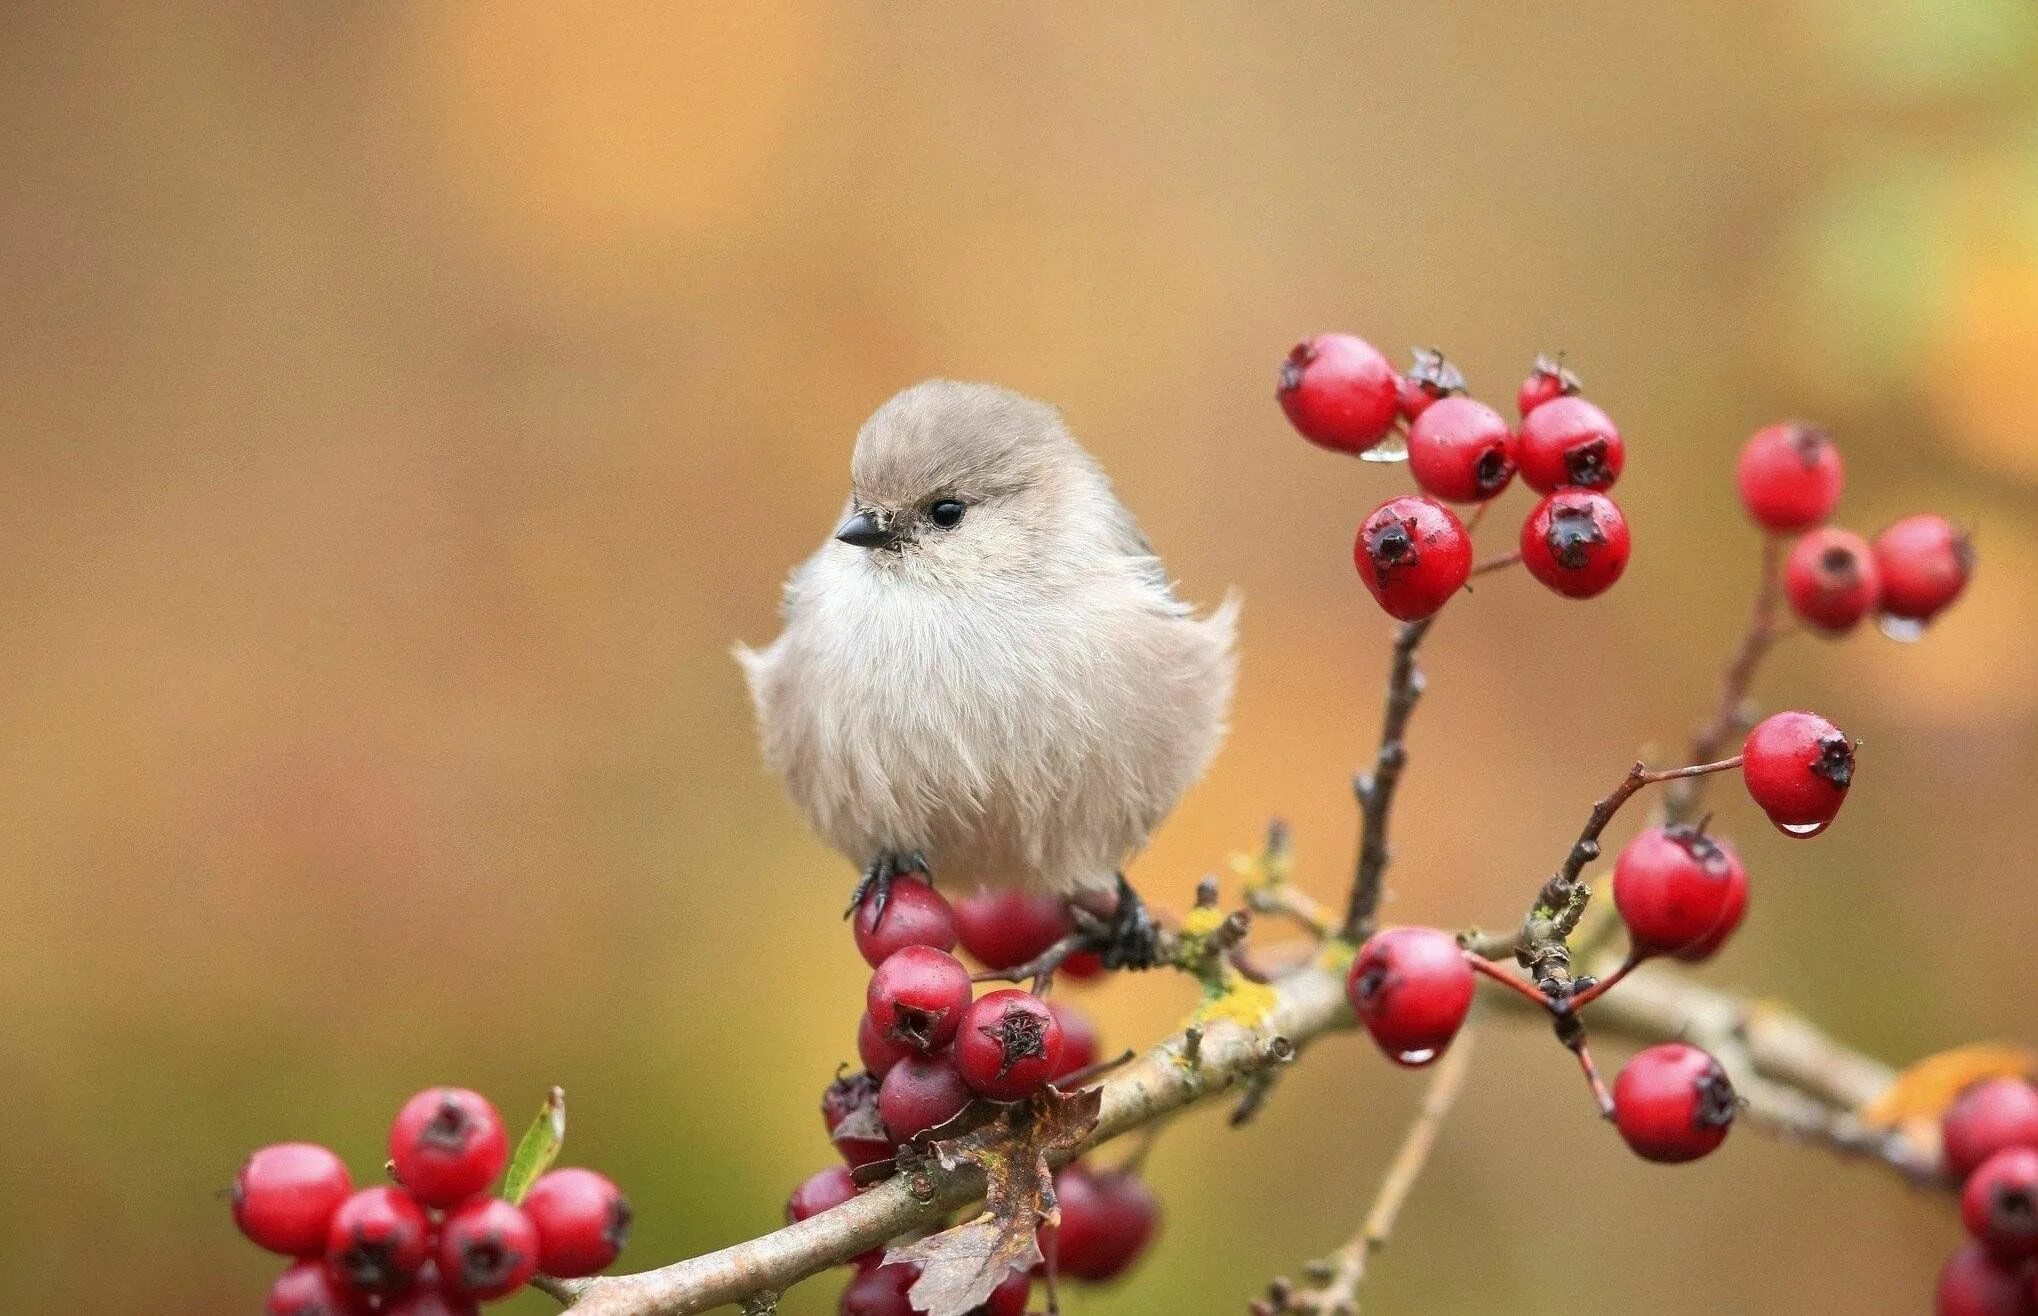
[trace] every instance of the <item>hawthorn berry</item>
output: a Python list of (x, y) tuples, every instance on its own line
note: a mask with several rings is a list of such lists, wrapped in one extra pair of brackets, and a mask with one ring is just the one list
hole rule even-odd
[(1065, 902), (1061, 897), (1015, 889), (984, 889), (955, 901), (954, 918), (960, 947), (990, 970), (1004, 970), (1028, 963), (1072, 931), (1073, 925)]
[(1666, 954), (1689, 960), (1706, 959), (1722, 945), (1746, 907), (1747, 878), (1744, 867), (1730, 845), (1698, 828), (1682, 824), (1646, 829), (1625, 846), (1616, 860), (1612, 893), (1636, 954), (1645, 956)]
[(1049, 1000), (1048, 1006), (1059, 1026), (1063, 1041), (1060, 1062), (1048, 1081), (1056, 1082), (1093, 1067), (1099, 1060), (1099, 1038), (1094, 1024), (1086, 1015), (1058, 1000)]
[(1409, 429), (1407, 441), (1410, 472), (1418, 485), (1431, 496), (1455, 502), (1481, 502), (1499, 495), (1512, 480), (1516, 469), (1510, 451), (1512, 436), (1504, 419), (1494, 409), (1470, 397), (1452, 396), (1440, 399), (1420, 413)]
[(2038, 1149), (2015, 1145), (1996, 1152), (1967, 1176), (1961, 1195), (1961, 1215), (1969, 1234), (1999, 1260), (2014, 1262), (2038, 1256)]
[(1971, 540), (1943, 517), (1922, 514), (1896, 522), (1876, 537), (1871, 550), (1882, 581), (1881, 607), (1885, 615), (1909, 622), (1926, 623), (1954, 601), (1964, 589), (1976, 563)]
[(537, 1233), (539, 1271), (558, 1278), (576, 1278), (595, 1274), (612, 1263), (627, 1241), (634, 1218), (631, 1206), (614, 1183), (601, 1174), (584, 1168), (563, 1168), (541, 1175), (532, 1185), (521, 1206)]
[(1881, 596), (1881, 575), (1868, 542), (1846, 530), (1828, 526), (1810, 531), (1796, 542), (1783, 567), (1783, 587), (1795, 613), (1812, 627), (1833, 634), (1845, 633), (1878, 608)]
[(442, 1285), (421, 1283), (380, 1309), (385, 1316), (478, 1316), (478, 1307), (472, 1299), (446, 1291)]
[(857, 948), (869, 965), (874, 968), (882, 964), (892, 953), (909, 945), (929, 946), (942, 951), (952, 950), (958, 938), (955, 917), (948, 901), (923, 880), (903, 875), (893, 880), (880, 919), (876, 911), (876, 891), (866, 894), (854, 913), (852, 929)]
[(1736, 473), (1737, 487), (1745, 509), (1758, 524), (1775, 533), (1796, 533), (1824, 523), (1840, 497), (1844, 476), (1839, 452), (1824, 431), (1795, 421), (1768, 425), (1753, 432), (1738, 457)]
[(1561, 356), (1538, 355), (1531, 371), (1519, 388), (1516, 399), (1519, 414), (1525, 418), (1544, 403), (1562, 396), (1575, 395), (1579, 390), (1580, 384), (1577, 376), (1563, 365)]
[(1324, 333), (1295, 345), (1280, 369), (1277, 396), (1289, 420), (1304, 437), (1324, 448), (1354, 454), (1362, 453), (1379, 443), (1394, 426), (1400, 406), (1399, 378), (1385, 355), (1363, 340), (1347, 334)]
[(388, 1144), (397, 1179), (421, 1204), (448, 1209), (488, 1189), (501, 1173), (509, 1156), (503, 1123), (495, 1107), (479, 1094), (463, 1088), (429, 1088), (408, 1100), (393, 1121)]
[(1603, 490), (1612, 487), (1624, 467), (1624, 442), (1616, 426), (1598, 406), (1579, 396), (1562, 395), (1542, 402), (1524, 415), (1514, 443), (1514, 458), (1524, 482), (1539, 492), (1550, 493), (1569, 487)]
[(1433, 928), (1404, 927), (1376, 932), (1361, 949), (1348, 974), (1347, 994), (1357, 1015), (1381, 1050), (1396, 1063), (1414, 1068), (1432, 1062), (1446, 1049), (1465, 1019), (1474, 994), (1474, 975), (1454, 937)]
[(348, 1198), (334, 1214), (328, 1228), (327, 1259), (344, 1282), (365, 1293), (387, 1295), (403, 1290), (418, 1274), (429, 1258), (432, 1230), (424, 1209), (407, 1191), (386, 1185), (362, 1189)]
[(1952, 1176), (1963, 1180), (1993, 1154), (2010, 1147), (2022, 1146), (2038, 1149), (2038, 1087), (2020, 1077), (1997, 1077), (1969, 1085), (1955, 1099), (1942, 1117), (1942, 1136), (1945, 1167)]
[[(838, 1310), (842, 1316), (919, 1316), (908, 1297), (908, 1292), (921, 1273), (918, 1266), (906, 1263), (861, 1267), (843, 1293)], [(1031, 1276), (1023, 1271), (1014, 1271), (999, 1283), (985, 1303), (971, 1310), (968, 1316), (1024, 1316), (1031, 1290)]]
[(1382, 608), (1401, 621), (1419, 621), (1436, 614), (1467, 581), (1472, 563), (1472, 542), (1455, 513), (1428, 497), (1411, 495), (1394, 498), (1378, 507), (1361, 525), (1354, 544), (1354, 559), (1359, 575)]
[(1062, 1219), (1052, 1238), (1057, 1271), (1072, 1278), (1096, 1282), (1108, 1281), (1126, 1272), (1149, 1245), (1160, 1223), (1160, 1205), (1150, 1189), (1133, 1173), (1122, 1169), (1092, 1170), (1078, 1161), (1063, 1168), (1054, 1179)]
[(885, 1137), (878, 1109), (879, 1082), (870, 1072), (858, 1072), (839, 1076), (824, 1090), (821, 1107), (825, 1127), (836, 1150), (851, 1168), (888, 1159), (892, 1154), (891, 1142)]
[(904, 1143), (930, 1129), (942, 1125), (961, 1113), (976, 1096), (949, 1053), (934, 1055), (914, 1055), (900, 1062), (886, 1076), (879, 1090), (879, 1109), (883, 1124), (895, 1143)]
[(537, 1271), (539, 1263), (539, 1239), (536, 1227), (525, 1211), (499, 1197), (473, 1200), (451, 1212), (441, 1224), (435, 1255), (441, 1287), (482, 1300), (504, 1296), (523, 1287)]
[(961, 1014), (972, 998), (969, 971), (951, 954), (928, 946), (908, 946), (894, 953), (876, 968), (867, 990), (868, 1013), (877, 1032), (885, 1038), (904, 1043), (923, 1053), (943, 1049), (954, 1038)]
[(786, 1203), (785, 1216), (788, 1224), (797, 1223), (853, 1199), (859, 1193), (852, 1172), (846, 1166), (830, 1166), (811, 1175), (793, 1190)]
[(1406, 421), (1414, 420), (1443, 398), (1464, 393), (1466, 386), (1464, 375), (1435, 348), (1413, 348), (1413, 366), (1399, 379), (1398, 392), (1400, 416)]
[(1613, 1088), (1614, 1120), (1623, 1139), (1641, 1158), (1660, 1163), (1679, 1163), (1699, 1159), (1716, 1149), (1725, 1139), (1736, 1114), (1737, 1100), (1725, 1070), (1707, 1052), (1683, 1043), (1667, 1043), (1648, 1048), (1634, 1056), (1619, 1074)]
[(1038, 997), (1015, 988), (989, 992), (966, 1009), (954, 1046), (954, 1063), (966, 1083), (979, 1094), (1000, 1102), (1025, 1099), (1060, 1072), (1064, 1042), (1061, 1024), (1053, 1011)]
[(246, 1237), (263, 1249), (289, 1256), (314, 1257), (324, 1252), (331, 1218), (353, 1191), (349, 1170), (336, 1154), (321, 1146), (302, 1142), (278, 1144), (255, 1151), (239, 1170), (232, 1188), (232, 1209), (235, 1222)]
[(1935, 1316), (2031, 1316), (2038, 1306), (2026, 1291), (2024, 1280), (2016, 1270), (1996, 1261), (1979, 1243), (1970, 1243), (1951, 1256), (1940, 1271), (1935, 1292)]
[(1619, 581), (1630, 555), (1630, 534), (1624, 515), (1610, 497), (1587, 489), (1566, 489), (1551, 494), (1535, 507), (1522, 526), (1519, 544), (1524, 565), (1543, 585), (1566, 597), (1582, 599), (1596, 596)]
[(1824, 830), (1835, 817), (1845, 799), (1855, 771), (1855, 743), (1829, 721), (1810, 712), (1792, 711), (1774, 714), (1754, 727), (1744, 743), (1742, 773), (1749, 793), (1777, 827), (1789, 836), (1810, 837)]
[(880, 1081), (898, 1061), (920, 1052), (908, 1042), (886, 1036), (867, 1011), (860, 1018), (857, 1031), (857, 1048), (860, 1059), (869, 1073)]
[(369, 1311), (367, 1298), (347, 1285), (321, 1260), (299, 1260), (284, 1271), (269, 1291), (264, 1308), (265, 1316), (351, 1316)]

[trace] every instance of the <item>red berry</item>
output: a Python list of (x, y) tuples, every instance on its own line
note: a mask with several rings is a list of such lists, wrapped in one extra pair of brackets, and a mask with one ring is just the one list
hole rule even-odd
[(1559, 397), (1577, 394), (1580, 386), (1577, 376), (1562, 364), (1561, 356), (1555, 358), (1539, 354), (1530, 373), (1518, 389), (1517, 402), (1519, 414), (1525, 418), (1543, 404)]
[(1100, 956), (1091, 951), (1078, 951), (1070, 954), (1063, 961), (1058, 970), (1059, 975), (1073, 981), (1086, 981), (1095, 979), (1108, 972)]
[(1725, 1139), (1736, 1113), (1736, 1097), (1726, 1073), (1714, 1058), (1698, 1048), (1679, 1042), (1650, 1047), (1633, 1057), (1616, 1079), (1613, 1092), (1615, 1125), (1630, 1148), (1645, 1159), (1661, 1163), (1682, 1163), (1708, 1155)]
[(1347, 994), (1356, 1013), (1382, 1051), (1398, 1064), (1413, 1067), (1431, 1063), (1448, 1046), (1465, 1019), (1474, 994), (1474, 975), (1454, 937), (1432, 928), (1404, 927), (1377, 932), (1367, 941), (1352, 964), (1347, 981)]
[(478, 1308), (473, 1300), (447, 1292), (442, 1286), (434, 1284), (416, 1286), (381, 1309), (385, 1316), (478, 1316)]
[(1619, 581), (1630, 556), (1630, 535), (1626, 520), (1615, 502), (1603, 494), (1584, 489), (1562, 489), (1542, 500), (1523, 524), (1519, 545), (1524, 565), (1544, 585), (1563, 596), (1582, 599), (1596, 596)]
[(1466, 396), (1444, 397), (1422, 412), (1409, 429), (1407, 442), (1410, 471), (1419, 487), (1433, 496), (1455, 502), (1481, 502), (1499, 495), (1512, 480), (1515, 469), (1510, 453), (1512, 437), (1504, 419), (1488, 405)]
[(786, 1220), (790, 1225), (840, 1205), (854, 1198), (859, 1193), (851, 1171), (846, 1166), (830, 1166), (808, 1177), (789, 1196), (785, 1209)]
[(969, 971), (953, 955), (927, 946), (908, 946), (892, 954), (876, 969), (867, 989), (868, 1013), (880, 1036), (908, 1044), (920, 1052), (932, 1052), (948, 1045), (955, 1035), (961, 1013), (972, 999)]
[(1642, 955), (1668, 954), (1692, 960), (1707, 958), (1724, 942), (1746, 907), (1747, 877), (1739, 858), (1724, 840), (1682, 824), (1651, 828), (1637, 835), (1617, 856), (1612, 894), (1636, 952)]
[(501, 1173), (509, 1157), (503, 1124), (494, 1106), (477, 1093), (459, 1088), (433, 1088), (419, 1093), (406, 1102), (391, 1126), (389, 1148), (397, 1179), (421, 1204), (447, 1209), (487, 1190)]
[(1826, 829), (1843, 804), (1855, 770), (1855, 743), (1830, 722), (1810, 712), (1780, 712), (1760, 722), (1750, 733), (1744, 745), (1743, 778), (1752, 797), (1780, 830), (1791, 836), (1810, 837)]
[(1624, 467), (1624, 442), (1617, 428), (1600, 408), (1581, 397), (1565, 395), (1546, 400), (1524, 415), (1514, 446), (1514, 456), (1524, 482), (1541, 493), (1550, 493), (1567, 486), (1603, 490), (1614, 485)]
[(929, 1056), (914, 1055), (901, 1062), (888, 1073), (879, 1090), (879, 1110), (885, 1127), (895, 1143), (903, 1143), (932, 1128), (946, 1123), (966, 1108), (976, 1096), (949, 1054)]
[(1099, 1039), (1094, 1023), (1082, 1012), (1057, 1000), (1050, 1000), (1048, 1004), (1060, 1029), (1063, 1041), (1060, 1062), (1049, 1081), (1056, 1082), (1094, 1066), (1099, 1060)]
[(973, 1312), (971, 1316), (1023, 1316), (1027, 1310), (1032, 1284), (1031, 1275), (1024, 1271), (1013, 1271), (997, 1286), (988, 1300)]
[(2019, 1146), (2038, 1149), (2038, 1088), (2023, 1078), (2001, 1077), (1976, 1082), (1962, 1091), (1943, 1115), (1942, 1128), (1945, 1167), (1955, 1178), (1964, 1179), (1999, 1150)]
[(878, 1108), (879, 1082), (868, 1071), (838, 1076), (824, 1091), (821, 1106), (825, 1126), (837, 1151), (851, 1168), (889, 1159), (893, 1152), (891, 1141), (885, 1136)]
[(232, 1210), (237, 1226), (250, 1240), (266, 1250), (292, 1256), (311, 1257), (323, 1254), (332, 1217), (352, 1191), (351, 1176), (338, 1156), (322, 1146), (306, 1143), (283, 1143), (261, 1149), (252, 1154), (238, 1172), (232, 1190)]
[(429, 1258), (432, 1228), (423, 1207), (407, 1192), (393, 1187), (379, 1186), (360, 1190), (345, 1201), (330, 1220), (326, 1255), (338, 1275), (348, 1284), (365, 1293), (388, 1294), (400, 1291), (413, 1280)]
[(1446, 397), (1464, 393), (1466, 385), (1464, 375), (1435, 348), (1413, 348), (1413, 364), (1408, 372), (1400, 378), (1398, 388), (1399, 411), (1403, 420), (1412, 421), (1429, 409), (1437, 401)]
[(1738, 458), (1736, 477), (1741, 500), (1752, 519), (1769, 530), (1782, 533), (1801, 532), (1823, 523), (1836, 505), (1843, 485), (1843, 469), (1838, 451), (1823, 430), (1795, 422), (1772, 424), (1753, 432)]
[(1070, 933), (1073, 926), (1065, 901), (1061, 897), (1009, 888), (982, 889), (955, 902), (954, 914), (960, 946), (989, 970), (1004, 970), (1029, 962)]
[(1401, 621), (1418, 621), (1436, 614), (1466, 582), (1472, 565), (1472, 542), (1456, 515), (1437, 501), (1421, 496), (1402, 496), (1380, 505), (1359, 528), (1354, 547), (1354, 562), (1364, 583), (1384, 610)]
[(1150, 1190), (1135, 1174), (1120, 1170), (1093, 1171), (1079, 1162), (1063, 1167), (1054, 1180), (1062, 1218), (1052, 1238), (1058, 1272), (1073, 1278), (1096, 1282), (1108, 1281), (1124, 1273), (1149, 1245), (1160, 1223), (1159, 1203)]
[(345, 1284), (322, 1260), (300, 1260), (284, 1271), (271, 1288), (265, 1304), (265, 1316), (353, 1316), (370, 1310), (367, 1298)]
[(1968, 1232), (1997, 1258), (2010, 1263), (2038, 1255), (2038, 1149), (2014, 1145), (1994, 1153), (1967, 1177), (1961, 1196), (1961, 1215)]
[(576, 1278), (594, 1274), (611, 1264), (627, 1242), (634, 1216), (629, 1203), (614, 1183), (601, 1174), (580, 1167), (550, 1170), (533, 1184), (521, 1207), (537, 1231), (540, 1272), (559, 1278)]
[(1309, 440), (1328, 449), (1356, 454), (1375, 446), (1392, 428), (1399, 409), (1399, 379), (1386, 357), (1365, 341), (1347, 334), (1325, 333), (1295, 345), (1282, 365), (1276, 395), (1293, 426)]
[(1784, 564), (1783, 585), (1795, 613), (1813, 627), (1834, 634), (1847, 632), (1878, 607), (1881, 594), (1880, 572), (1867, 542), (1857, 535), (1833, 526), (1814, 529), (1799, 539)]
[(1951, 604), (1963, 590), (1976, 564), (1971, 541), (1942, 517), (1922, 514), (1896, 522), (1876, 537), (1872, 550), (1882, 581), (1882, 610), (1891, 617), (1924, 623)]
[(1939, 1275), (1935, 1297), (1934, 1316), (2030, 1316), (2038, 1307), (2026, 1291), (2024, 1282), (2017, 1271), (1994, 1260), (1980, 1244), (1969, 1243), (1947, 1260)]
[(907, 1296), (910, 1287), (919, 1277), (920, 1267), (908, 1264), (875, 1266), (859, 1269), (841, 1296), (838, 1309), (840, 1316), (918, 1316)]
[(1054, 1012), (1038, 997), (1015, 988), (989, 992), (966, 1009), (954, 1048), (955, 1064), (967, 1084), (979, 1094), (998, 1101), (1019, 1101), (1035, 1092), (1060, 1071), (1064, 1042), (1061, 1026)]
[(886, 1036), (867, 1011), (860, 1018), (857, 1033), (857, 1051), (865, 1069), (874, 1077), (881, 1080), (898, 1061), (920, 1052), (908, 1042)]
[(910, 945), (928, 946), (944, 951), (952, 950), (958, 940), (955, 918), (948, 901), (924, 881), (903, 875), (892, 882), (881, 920), (875, 916), (875, 893), (867, 894), (855, 912), (852, 928), (858, 950), (874, 969), (894, 952)]
[(483, 1300), (504, 1296), (523, 1287), (537, 1271), (540, 1259), (537, 1228), (526, 1213), (505, 1200), (488, 1198), (471, 1201), (450, 1213), (441, 1226), (435, 1257), (442, 1286), (457, 1294), (461, 1293)]

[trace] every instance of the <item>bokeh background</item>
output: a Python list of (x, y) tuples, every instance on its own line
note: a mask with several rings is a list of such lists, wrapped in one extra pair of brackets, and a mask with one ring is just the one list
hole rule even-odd
[[(1535, 350), (1561, 347), (1628, 434), (1636, 560), (1618, 591), (1580, 607), (1509, 578), (1483, 585), (1437, 632), (1399, 822), (1392, 916), (1457, 924), (1509, 917), (1631, 755), (1674, 746), (1702, 708), (1745, 605), (1757, 542), (1732, 502), (1730, 456), (1754, 424), (1798, 413), (1833, 427), (1851, 468), (1842, 520), (1861, 529), (1938, 508), (1976, 528), (1981, 579), (1924, 644), (1791, 642), (1762, 680), (1764, 698), (1825, 709), (1867, 742), (1860, 791), (1827, 839), (1788, 844), (1728, 793), (1720, 813), (1755, 872), (1754, 916), (1710, 977), (1789, 1000), (1888, 1059), (2038, 1030), (2027, 955), (2038, 916), (2031, 796), (2038, 744), (2038, 12), (2027, 0), (1239, 5), (496, 4), (12, 5), (0, 9), (0, 528), (0, 1265), (15, 1312), (252, 1312), (273, 1267), (234, 1236), (218, 1192), (247, 1148), (290, 1136), (328, 1141), (372, 1174), (388, 1114), (417, 1086), (453, 1080), (490, 1091), (519, 1122), (554, 1081), (571, 1093), (569, 1158), (613, 1172), (641, 1207), (635, 1264), (687, 1256), (773, 1225), (788, 1186), (829, 1159), (813, 1105), (850, 1041), (865, 974), (834, 914), (852, 873), (809, 837), (756, 757), (731, 642), (770, 638), (779, 581), (832, 524), (855, 425), (893, 389), (933, 373), (994, 379), (1059, 402), (1196, 598), (1244, 590), (1243, 677), (1230, 747), (1133, 872), (1166, 902), (1286, 815), (1312, 886), (1334, 895), (1353, 839), (1346, 779), (1376, 719), (1388, 629), (1350, 573), (1351, 527), (1406, 477), (1308, 448), (1272, 402), (1274, 365), (1295, 336), (1326, 327), (1446, 347), (1486, 396), (1506, 400)], [(1875, 1171), (1743, 1134), (1707, 1163), (1671, 1173), (1636, 1162), (1592, 1119), (1572, 1068), (1540, 1030), (1503, 1027), (1367, 1294), (1369, 1311), (1455, 1313), (1917, 1312), (1958, 1227)], [(1172, 1214), (1159, 1249), (1132, 1285), (1071, 1300), (1074, 1313), (1223, 1311), (1345, 1236), (1421, 1085), (1350, 1038), (1313, 1055), (1246, 1135), (1206, 1114), (1177, 1128), (1151, 1165)], [(1113, 1040), (1150, 1041), (1189, 1004), (1185, 984), (1156, 979), (1088, 993)], [(832, 1312), (833, 1281), (801, 1288), (788, 1312)], [(1518, 491), (1481, 538), (1511, 541)]]

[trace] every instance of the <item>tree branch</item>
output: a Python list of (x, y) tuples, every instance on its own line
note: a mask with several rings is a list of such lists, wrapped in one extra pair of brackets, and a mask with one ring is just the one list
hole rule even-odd
[(1380, 743), (1373, 770), (1354, 779), (1354, 790), (1361, 809), (1360, 842), (1353, 883), (1341, 935), (1356, 944), (1372, 932), (1383, 891), (1384, 874), (1391, 856), (1386, 832), (1394, 791), (1408, 756), (1404, 740), (1407, 724), (1424, 690), (1424, 679), (1415, 662), (1415, 652), (1436, 618), (1402, 624), (1394, 644)]

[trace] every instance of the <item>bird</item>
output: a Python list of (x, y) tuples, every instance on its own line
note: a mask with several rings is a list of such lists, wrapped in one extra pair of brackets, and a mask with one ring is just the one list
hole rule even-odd
[(816, 832), (861, 870), (850, 912), (873, 890), (878, 920), (894, 877), (915, 872), (958, 891), (989, 887), (1052, 893), (1103, 917), (1105, 962), (1139, 968), (1155, 954), (1155, 928), (1121, 870), (1211, 762), (1224, 735), (1236, 672), (1237, 594), (1203, 616), (1184, 601), (1098, 463), (1075, 441), (1057, 409), (996, 385), (936, 379), (910, 386), (880, 405), (858, 432), (851, 461), (852, 490), (833, 533), (786, 581), (780, 635), (764, 649), (735, 648), (754, 703), (763, 757)]

